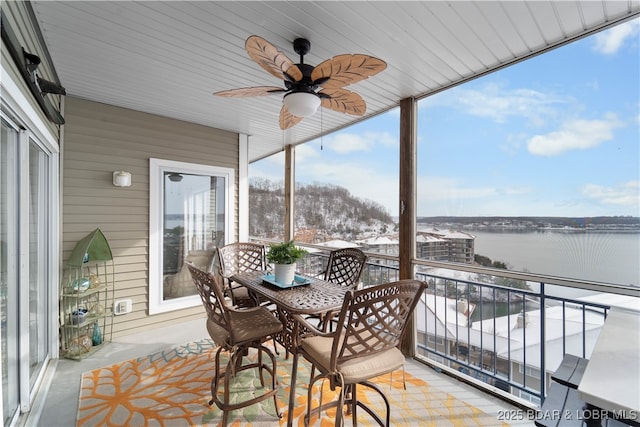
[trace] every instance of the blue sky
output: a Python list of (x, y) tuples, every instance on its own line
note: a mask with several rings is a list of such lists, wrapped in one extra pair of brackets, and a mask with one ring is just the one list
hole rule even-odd
[[(418, 198), (417, 211), (419, 216), (583, 216), (640, 215), (640, 20), (636, 19), (613, 28), (420, 101), (418, 117)], [(322, 142), (312, 141), (296, 148), (296, 180), (305, 183), (329, 183), (345, 187), (356, 197), (373, 200), (382, 205), (394, 216), (398, 214), (398, 125), (399, 111), (395, 109), (323, 138)], [(249, 175), (282, 181), (283, 154), (251, 164)]]

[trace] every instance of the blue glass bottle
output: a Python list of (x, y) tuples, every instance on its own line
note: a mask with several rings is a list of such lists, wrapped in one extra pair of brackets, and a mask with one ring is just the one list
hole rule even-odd
[(100, 345), (102, 342), (102, 336), (98, 321), (96, 321), (93, 328), (92, 343), (95, 346)]

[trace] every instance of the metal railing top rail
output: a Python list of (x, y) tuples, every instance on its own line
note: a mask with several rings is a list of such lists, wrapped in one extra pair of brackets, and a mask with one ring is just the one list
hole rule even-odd
[[(413, 259), (412, 261), (415, 265), (419, 265), (450, 270), (470, 272), (470, 273), (483, 274), (527, 281), (567, 287), (592, 291), (602, 292), (636, 297), (640, 298), (640, 286), (610, 284), (579, 279), (563, 278), (535, 273), (521, 272), (492, 268), (459, 263), (432, 261), (420, 259)], [(376, 254), (370, 254), (374, 258)]]
[[(519, 280), (541, 283), (578, 289), (622, 295), (636, 297), (640, 298), (640, 284), (636, 285), (625, 285), (613, 284), (577, 279), (559, 277), (535, 273), (513, 271), (460, 263), (427, 260), (423, 259), (413, 258), (412, 263), (416, 265), (480, 274), (485, 274)], [(369, 259), (368, 263), (376, 259), (384, 260), (399, 261), (397, 256), (365, 251)], [(322, 245), (296, 242), (296, 244), (302, 247), (315, 249), (323, 251), (329, 251), (333, 248)], [(271, 242), (280, 242), (276, 239), (265, 239), (252, 237), (251, 240), (257, 240), (268, 243)]]
[(546, 300), (551, 300), (583, 306), (590, 306), (605, 310), (611, 309), (610, 305), (594, 302), (586, 302), (582, 300), (563, 296), (546, 295), (544, 292), (528, 289), (515, 288), (505, 285), (485, 283), (476, 281), (469, 279), (446, 277), (448, 276), (434, 274), (426, 272), (418, 272), (415, 276), (420, 277), (429, 278), (455, 282), (456, 286), (475, 287), (492, 289), (515, 294), (520, 294), (524, 296), (529, 296), (533, 298), (543, 298)]
[[(297, 246), (308, 248), (315, 249), (328, 252), (332, 250), (338, 248), (317, 244), (295, 242)], [(398, 257), (393, 255), (379, 254), (381, 253), (363, 251), (368, 255), (369, 259), (376, 259), (398, 261)], [(248, 240), (256, 242), (260, 242), (268, 245), (270, 243), (278, 243), (282, 241), (277, 239), (263, 238), (252, 237)], [(354, 247), (358, 247), (355, 244)]]

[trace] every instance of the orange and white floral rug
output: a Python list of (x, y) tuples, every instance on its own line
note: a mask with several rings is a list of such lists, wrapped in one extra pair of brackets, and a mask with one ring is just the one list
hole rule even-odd
[[(77, 421), (78, 427), (111, 426), (168, 426), (214, 426), (220, 423), (222, 413), (217, 407), (208, 405), (215, 347), (209, 339), (83, 373)], [(386, 375), (376, 380), (383, 388), (391, 404), (391, 421), (394, 426), (490, 426), (501, 425), (496, 418), (406, 373), (405, 378), (407, 389), (403, 389), (402, 372)], [(277, 426), (286, 424), (291, 366), (291, 357), (285, 359), (280, 351), (277, 374), (281, 385), (278, 399), (283, 418), (277, 419), (272, 399), (232, 412), (229, 417), (229, 425), (256, 426)], [(308, 363), (300, 358), (293, 426), (302, 426), (307, 397), (306, 393), (310, 370)], [(251, 370), (242, 372), (236, 385), (238, 396), (242, 397), (259, 382)], [(375, 393), (360, 390), (358, 398), (380, 409), (383, 403)], [(314, 425), (333, 425), (332, 412), (328, 411), (320, 424), (316, 421)], [(358, 424), (365, 426), (374, 424), (364, 413), (358, 417)], [(330, 398), (326, 389), (324, 399)]]

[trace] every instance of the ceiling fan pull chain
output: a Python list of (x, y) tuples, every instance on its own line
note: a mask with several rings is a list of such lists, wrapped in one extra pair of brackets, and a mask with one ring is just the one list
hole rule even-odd
[(321, 151), (323, 151), (323, 111), (321, 108), (320, 112), (321, 120)]

